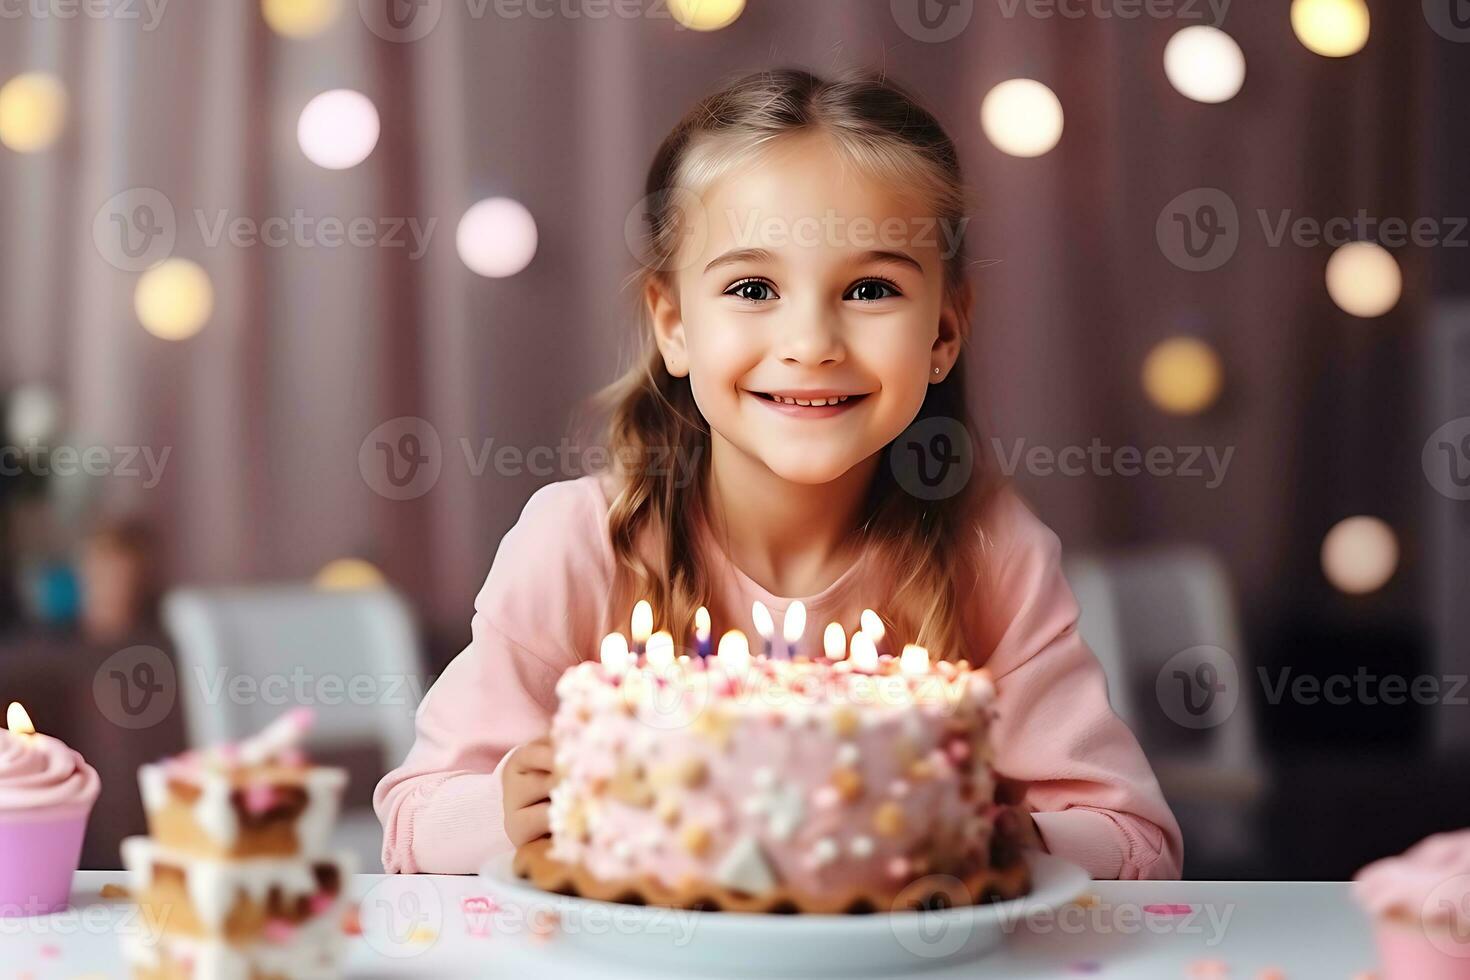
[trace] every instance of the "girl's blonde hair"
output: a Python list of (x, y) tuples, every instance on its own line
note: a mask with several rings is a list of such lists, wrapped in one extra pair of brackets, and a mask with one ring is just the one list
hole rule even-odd
[[(798, 68), (751, 73), (698, 103), (660, 145), (647, 177), (643, 268), (635, 274), (643, 349), (635, 365), (597, 397), (610, 411), (606, 436), (618, 488), (609, 506), (609, 530), (616, 564), (611, 611), (620, 618), (637, 598), (646, 597), (675, 637), (689, 637), (696, 607), (710, 604), (710, 573), (698, 546), (710, 445), (708, 427), (694, 401), (688, 379), (669, 375), (655, 343), (644, 292), (653, 280), (674, 291), (672, 265), (684, 229), (681, 202), (701, 194), (722, 176), (791, 135), (816, 132), (829, 136), (849, 161), (874, 177), (917, 192), (940, 227), (958, 239), (945, 250), (944, 289), (963, 319), (969, 316), (969, 294), (962, 234), (969, 205), (956, 149), (941, 125), (913, 97), (878, 73), (853, 72), (828, 81)], [(962, 357), (941, 382), (930, 385), (917, 419), (948, 418), (969, 436), (973, 470), (962, 491), (938, 500), (923, 500), (899, 486), (885, 448), (854, 543), (889, 574), (890, 588), (862, 601), (883, 615), (896, 642), (919, 642), (946, 659), (964, 659), (975, 637), (965, 635), (963, 612), (980, 586), (978, 515), (997, 482), (978, 447), (978, 433), (967, 409)]]

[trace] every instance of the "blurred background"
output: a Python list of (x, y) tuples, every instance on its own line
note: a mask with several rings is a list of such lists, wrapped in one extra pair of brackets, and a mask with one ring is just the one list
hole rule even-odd
[(242, 735), (293, 702), (319, 706), (326, 751), (353, 767), (361, 851), (376, 861), (368, 793), (406, 749), (421, 691), (468, 640), (472, 602), (504, 533), (538, 485), (587, 473), (597, 455), (571, 428), (586, 398), (616, 374), (631, 344), (631, 239), (653, 150), (687, 107), (715, 87), (755, 68), (880, 66), (929, 104), (957, 141), (978, 205), (968, 227), (978, 301), (970, 363), (994, 458), (1063, 540), (1087, 638), (1106, 665), (1115, 706), (1139, 735), (1184, 826), (1188, 878), (1339, 878), (1432, 832), (1470, 824), (1470, 603), (1470, 197), (1460, 176), (1470, 164), (1470, 12), (1460, 0), (1280, 0), (745, 0), (0, 0), (0, 701), (24, 701), (37, 726), (82, 750), (104, 779), (82, 866), (117, 867), (117, 840), (142, 828), (134, 768), (190, 742)]

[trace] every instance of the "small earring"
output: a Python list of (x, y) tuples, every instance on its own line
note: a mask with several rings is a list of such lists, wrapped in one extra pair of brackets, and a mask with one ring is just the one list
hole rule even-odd
[(940, 368), (938, 367), (934, 367), (933, 372), (933, 373), (937, 375), (940, 374)]

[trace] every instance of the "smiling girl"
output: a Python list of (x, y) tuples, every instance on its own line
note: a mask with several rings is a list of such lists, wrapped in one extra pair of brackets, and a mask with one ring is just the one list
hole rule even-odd
[(603, 633), (619, 628), (636, 598), (648, 597), (673, 636), (689, 636), (696, 608), (704, 604), (719, 627), (752, 630), (751, 609), (757, 599), (781, 619), (799, 597), (812, 623), (855, 626), (865, 605), (885, 614), (891, 649), (909, 641), (989, 669), (997, 686), (994, 769), (1019, 790), (1044, 847), (1102, 878), (1178, 877), (1182, 863), (1180, 832), (1134, 736), (1110, 709), (1103, 672), (1077, 631), (1078, 606), (1061, 572), (1059, 541), (974, 453), (963, 366), (972, 302), (962, 238), (968, 203), (954, 144), (932, 116), (887, 79), (866, 74), (827, 81), (797, 69), (752, 74), (695, 106), (660, 146), (648, 177), (649, 259), (639, 277), (646, 355), (611, 389), (610, 470), (539, 489), (501, 543), (472, 618), (472, 641), (441, 676), (417, 713), (417, 740), (406, 761), (378, 784), (374, 801), (385, 830), (383, 860), (388, 872), (473, 873), (489, 858), (546, 834), (552, 753), (546, 738), (561, 672), (596, 653)]

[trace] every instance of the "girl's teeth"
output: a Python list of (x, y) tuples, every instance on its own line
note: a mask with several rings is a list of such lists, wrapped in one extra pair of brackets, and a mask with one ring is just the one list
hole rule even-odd
[(810, 407), (820, 407), (845, 402), (851, 396), (840, 396), (811, 400), (804, 400), (781, 396), (771, 396), (780, 403)]

